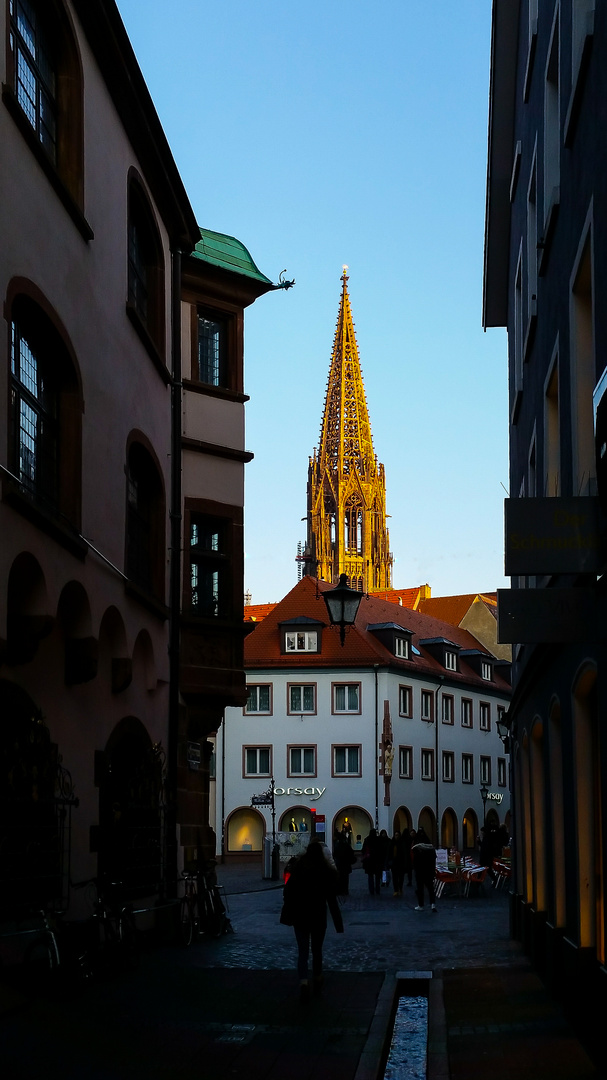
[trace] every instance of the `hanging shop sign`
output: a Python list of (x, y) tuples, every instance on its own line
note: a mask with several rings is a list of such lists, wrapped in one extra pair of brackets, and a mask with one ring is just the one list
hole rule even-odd
[(505, 572), (507, 576), (543, 575), (565, 573), (599, 573), (604, 561), (598, 496), (570, 497), (505, 499)]
[(198, 771), (200, 769), (201, 759), (201, 745), (199, 742), (187, 741), (187, 763), (190, 770)]
[(251, 806), (271, 806), (273, 801), (271, 794), (265, 793), (261, 795), (251, 795)]

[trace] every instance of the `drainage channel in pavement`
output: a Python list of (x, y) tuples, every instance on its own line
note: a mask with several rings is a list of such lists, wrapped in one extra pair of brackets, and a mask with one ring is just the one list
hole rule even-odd
[(397, 978), (396, 1004), (388, 1053), (382, 1080), (427, 1080), (428, 1012), (429, 983), (432, 976), (431, 972), (408, 972), (399, 974)]

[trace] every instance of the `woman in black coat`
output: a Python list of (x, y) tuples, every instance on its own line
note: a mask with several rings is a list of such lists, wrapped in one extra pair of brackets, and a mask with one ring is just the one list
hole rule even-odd
[(300, 982), (300, 996), (302, 1001), (309, 998), (309, 983), (308, 966), (310, 946), (312, 953), (313, 992), (318, 993), (322, 990), (322, 948), (327, 927), (327, 909), (328, 905), (337, 933), (343, 933), (343, 923), (336, 895), (337, 875), (333, 864), (329, 863), (322, 843), (311, 840), (307, 849), (294, 866), (284, 889), (284, 901), (281, 921), (293, 926), (298, 948), (297, 972)]

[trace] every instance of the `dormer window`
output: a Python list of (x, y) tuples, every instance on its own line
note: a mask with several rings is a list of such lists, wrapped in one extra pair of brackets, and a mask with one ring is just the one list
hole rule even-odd
[(455, 643), (443, 637), (434, 637), (420, 640), (419, 644), (428, 652), (431, 657), (444, 667), (448, 671), (458, 671), (458, 655), (460, 651), (460, 647)]
[(481, 676), (484, 680), (488, 681), (492, 681), (492, 667), (490, 662), (483, 661), (481, 664)]
[(411, 642), (411, 631), (398, 623), (384, 623), (368, 624), (366, 629), (372, 633), (390, 653), (400, 659), (411, 659), (411, 654), (414, 649)]
[(409, 659), (409, 640), (405, 638), (396, 637), (395, 642), (395, 655), (400, 658)]
[(318, 652), (318, 633), (315, 631), (299, 631), (287, 632), (285, 635), (285, 648), (287, 652)]
[(283, 654), (319, 653), (321, 646), (322, 623), (302, 615), (279, 624), (281, 639), (281, 650)]

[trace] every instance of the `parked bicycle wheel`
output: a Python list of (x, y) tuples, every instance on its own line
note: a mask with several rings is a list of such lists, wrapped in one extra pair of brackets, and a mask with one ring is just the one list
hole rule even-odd
[(121, 910), (118, 919), (118, 936), (123, 955), (123, 959), (126, 965), (133, 965), (137, 963), (139, 958), (139, 953), (137, 933), (133, 916), (130, 910), (126, 908)]
[(194, 921), (193, 908), (188, 897), (183, 897), (180, 910), (180, 935), (182, 943), (185, 947), (191, 945), (194, 933)]

